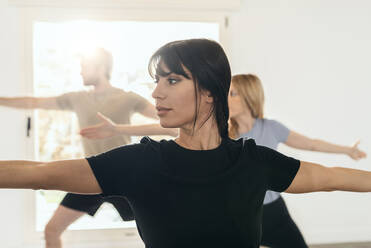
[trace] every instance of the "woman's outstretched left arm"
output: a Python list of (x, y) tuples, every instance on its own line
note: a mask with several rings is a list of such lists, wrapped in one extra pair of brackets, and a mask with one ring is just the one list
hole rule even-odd
[(289, 187), (284, 191), (288, 193), (305, 193), (323, 191), (341, 191), (364, 192), (371, 192), (371, 172), (361, 170), (337, 167), (327, 167), (317, 164), (302, 161), (299, 169), (294, 179)]
[(0, 188), (10, 188), (37, 189), (60, 190), (70, 192), (85, 194), (100, 194), (102, 191), (86, 159), (75, 159), (73, 160), (64, 160), (44, 163), (32, 161), (0, 161)]

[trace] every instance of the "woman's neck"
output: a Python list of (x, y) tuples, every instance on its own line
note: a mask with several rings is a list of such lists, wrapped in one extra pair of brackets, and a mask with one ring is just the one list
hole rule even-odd
[(185, 148), (193, 150), (209, 150), (217, 148), (221, 144), (221, 139), (218, 128), (216, 123), (210, 119), (204, 123), (202, 127), (197, 128), (197, 123), (195, 128), (193, 130), (193, 124), (191, 128), (180, 128), (179, 137), (174, 141), (179, 145)]
[(256, 118), (252, 117), (253, 116), (249, 113), (241, 115), (240, 115), (234, 118), (238, 125), (238, 129), (237, 131), (239, 135), (241, 135), (250, 131), (253, 127), (256, 120)]

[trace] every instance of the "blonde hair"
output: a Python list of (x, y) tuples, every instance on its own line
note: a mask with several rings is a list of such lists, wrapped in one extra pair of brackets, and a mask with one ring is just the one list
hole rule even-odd
[[(264, 91), (260, 79), (256, 75), (250, 74), (239, 74), (232, 77), (232, 83), (234, 87), (237, 91), (239, 96), (241, 97), (242, 103), (245, 107), (249, 109), (253, 118), (264, 118)], [(229, 130), (229, 134), (231, 138), (237, 138), (239, 134), (238, 133), (238, 123), (232, 118), (230, 118)]]

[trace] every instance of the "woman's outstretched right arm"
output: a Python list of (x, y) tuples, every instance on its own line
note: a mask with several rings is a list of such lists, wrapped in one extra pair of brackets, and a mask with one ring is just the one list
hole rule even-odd
[(69, 192), (84, 194), (100, 194), (102, 191), (86, 159), (75, 159), (73, 160), (64, 160), (44, 163), (32, 161), (0, 161), (0, 188), (12, 188), (35, 189), (59, 190)]

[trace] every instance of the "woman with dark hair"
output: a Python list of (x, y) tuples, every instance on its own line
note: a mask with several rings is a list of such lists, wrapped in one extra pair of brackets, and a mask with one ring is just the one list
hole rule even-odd
[(126, 197), (131, 204), (139, 231), (146, 247), (156, 248), (177, 247), (234, 247), (255, 248), (259, 247), (262, 206), (266, 190), (283, 191), (294, 193), (340, 190), (363, 192), (371, 192), (371, 172), (340, 168), (329, 168), (288, 157), (268, 148), (257, 146), (253, 140), (233, 140), (228, 137), (228, 94), (231, 77), (229, 63), (223, 50), (218, 43), (204, 39), (193, 39), (168, 43), (157, 51), (150, 60), (150, 72), (154, 77), (157, 85), (152, 95), (156, 101), (157, 114), (163, 127), (180, 128), (179, 137), (174, 140), (164, 140), (157, 142), (148, 138), (143, 138), (140, 144), (126, 145), (97, 156), (81, 159), (44, 163), (24, 161), (3, 161), (0, 167), (0, 188), (55, 189), (87, 194), (92, 193), (101, 193), (105, 196), (119, 195)]
[[(230, 129), (230, 137), (235, 139), (242, 138), (246, 139), (253, 138), (257, 144), (276, 150), (280, 142), (292, 147), (298, 149), (330, 153), (335, 153), (347, 155), (354, 160), (358, 160), (366, 157), (366, 154), (358, 148), (359, 142), (352, 146), (343, 146), (334, 144), (318, 139), (312, 139), (289, 129), (278, 121), (264, 118), (264, 91), (260, 80), (256, 75), (248, 74), (233, 75), (229, 93)], [(262, 225), (262, 245), (278, 248), (285, 248), (289, 247), (302, 248), (308, 247), (300, 231), (291, 217), (284, 201), (278, 192), (267, 191), (264, 201)]]

